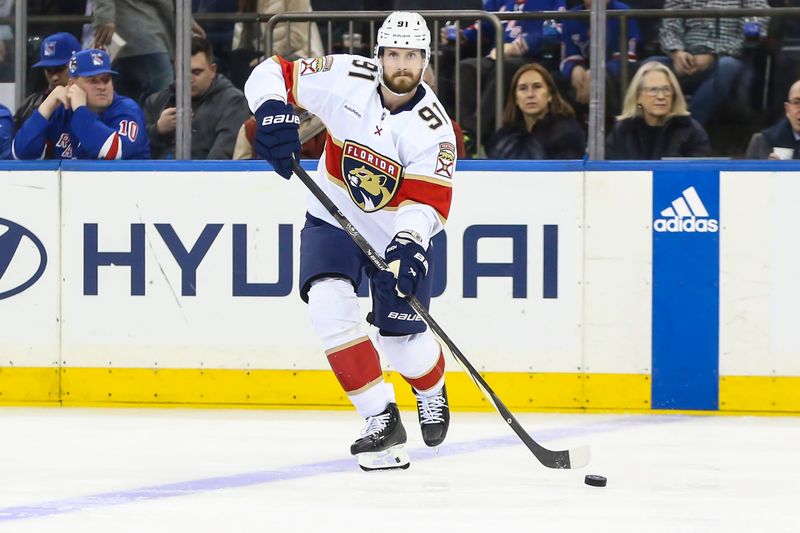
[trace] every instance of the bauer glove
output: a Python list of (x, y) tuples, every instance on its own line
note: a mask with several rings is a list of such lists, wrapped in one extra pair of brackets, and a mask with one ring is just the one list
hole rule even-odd
[(384, 256), (390, 270), (381, 271), (376, 274), (374, 282), (379, 291), (395, 291), (401, 297), (415, 294), (421, 282), (428, 273), (428, 258), (425, 250), (421, 244), (421, 239), (416, 232), (406, 231), (401, 231), (394, 238), (387, 248)]
[(291, 105), (277, 100), (267, 100), (255, 111), (256, 131), (254, 145), (255, 152), (269, 162), (278, 174), (288, 180), (292, 174), (292, 156), (299, 157), (301, 147), (299, 137), (299, 119)]

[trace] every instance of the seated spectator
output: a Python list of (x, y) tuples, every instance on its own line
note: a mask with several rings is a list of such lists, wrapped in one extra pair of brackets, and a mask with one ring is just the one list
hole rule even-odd
[(582, 128), (575, 119), (572, 107), (562, 98), (555, 85), (553, 78), (543, 66), (532, 62), (518, 69), (513, 77), (503, 115), (503, 126), (495, 134), (487, 145), (487, 153), (490, 158), (499, 159), (581, 159), (585, 152), (585, 138)]
[[(248, 105), (243, 93), (224, 76), (217, 73), (216, 65), (213, 61), (213, 52), (211, 44), (204, 37), (194, 36), (191, 42), (191, 80), (192, 118), (191, 159), (232, 159), (238, 130), (250, 114)], [(145, 121), (154, 159), (174, 158), (177, 111), (175, 105), (175, 85), (149, 96), (144, 105)]]
[[(494, 48), (495, 37), (493, 27), (488, 21), (481, 21), (480, 33), (487, 43), (488, 56), (479, 58), (471, 57), (459, 62), (460, 86), (459, 118), (467, 136), (472, 140), (479, 134), (483, 143), (495, 127), (495, 72), (497, 52)], [(545, 25), (541, 18), (504, 21), (503, 51), (505, 74), (504, 87), (508, 87), (511, 75), (521, 66), (533, 61), (543, 63), (548, 70), (556, 70), (561, 59), (561, 50), (557, 25)], [(519, 12), (562, 11), (566, 9), (565, 0), (484, 0), (484, 11), (515, 11)], [(469, 43), (476, 42), (478, 35), (478, 24), (464, 30), (457, 40)], [(481, 94), (476, 94), (479, 67), (481, 75), (480, 80)], [(481, 127), (478, 133), (478, 110), (480, 106)], [(478, 150), (478, 146), (473, 146), (472, 151)]]
[[(796, 81), (790, 88), (787, 100), (784, 104), (785, 117), (772, 126), (754, 135), (751, 139), (746, 152), (746, 159), (753, 159), (800, 159), (800, 81)], [(786, 156), (781, 156), (777, 152), (784, 152)]]
[(81, 47), (76, 37), (69, 33), (62, 32), (47, 36), (41, 43), (39, 61), (31, 66), (35, 68), (42, 68), (48, 84), (45, 90), (28, 95), (22, 102), (16, 112), (14, 119), (15, 130), (21, 128), (23, 123), (28, 119), (55, 87), (67, 85), (69, 78), (67, 71), (67, 64), (74, 53), (80, 51)]
[(703, 127), (689, 115), (684, 97), (675, 75), (662, 63), (651, 61), (641, 66), (635, 74), (626, 92), (622, 114), (617, 117), (618, 121), (606, 141), (606, 159), (641, 160), (652, 160), (667, 157), (704, 157), (710, 155), (709, 139)]
[[(565, 57), (560, 69), (563, 76), (568, 80), (575, 93), (575, 102), (587, 106), (589, 102), (591, 81), (590, 60), (590, 36), (588, 19), (575, 18), (564, 20), (562, 35)], [(609, 79), (606, 94), (606, 107), (616, 113), (619, 109), (619, 84), (621, 72), (620, 39), (620, 17), (608, 17), (606, 25), (606, 68)], [(636, 53), (640, 35), (637, 20), (628, 19), (627, 28), (627, 61), (635, 62), (637, 58)], [(617, 0), (605, 0), (607, 10), (628, 10), (629, 6)], [(582, 4), (574, 7), (570, 11), (591, 10), (592, 0), (583, 0)]]
[[(707, 18), (694, 18), (686, 19), (664, 18), (660, 33), (661, 50), (671, 55), (667, 58), (657, 58), (673, 68), (685, 94), (691, 95), (689, 109), (693, 117), (704, 126), (716, 114), (722, 103), (731, 100), (742, 106), (747, 104), (752, 74), (741, 58), (745, 37), (745, 21), (741, 18), (723, 18), (717, 21)], [(766, 0), (666, 0), (664, 9), (757, 8), (770, 8)], [(747, 31), (766, 35), (767, 18), (758, 18), (758, 29), (749, 25)]]
[(14, 127), (11, 112), (6, 106), (0, 104), (0, 159), (12, 159), (12, 144), (14, 136)]
[[(456, 140), (456, 154), (458, 159), (462, 159), (466, 158), (466, 152), (464, 140), (464, 135), (461, 126), (456, 121), (451, 118), (451, 122)], [(437, 92), (436, 75), (433, 67), (429, 64), (423, 74), (423, 81), (430, 87), (435, 95)]]
[(110, 59), (106, 51), (91, 49), (75, 53), (68, 63), (69, 83), (67, 87), (57, 86), (50, 93), (17, 133), (12, 146), (12, 151), (15, 159), (39, 159), (43, 158), (68, 159), (147, 159), (151, 155), (141, 109), (133, 100), (115, 93), (111, 74), (117, 74), (110, 68)]

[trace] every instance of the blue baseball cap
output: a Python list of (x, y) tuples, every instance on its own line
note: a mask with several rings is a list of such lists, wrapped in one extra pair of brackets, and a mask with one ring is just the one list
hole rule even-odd
[(76, 52), (70, 59), (68, 65), (69, 77), (91, 76), (108, 73), (115, 75), (119, 73), (111, 69), (111, 62), (108, 53), (103, 50), (95, 49), (90, 49)]
[(40, 60), (32, 67), (48, 67), (65, 66), (69, 61), (73, 54), (81, 50), (81, 46), (76, 37), (69, 33), (62, 32), (47, 36), (42, 42), (40, 48)]

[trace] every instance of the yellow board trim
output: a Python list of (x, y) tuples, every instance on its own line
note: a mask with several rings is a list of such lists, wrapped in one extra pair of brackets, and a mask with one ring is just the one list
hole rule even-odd
[(11, 403), (19, 403), (56, 402), (60, 401), (60, 368), (55, 367), (0, 367), (0, 404)]
[[(268, 370), (192, 369), (0, 367), (0, 405), (48, 405), (182, 407), (217, 407), (303, 409), (352, 409), (351, 405), (330, 370)], [(724, 376), (720, 378), (720, 411), (692, 411), (652, 410), (650, 402), (651, 382), (649, 374), (530, 373), (487, 372), (481, 374), (512, 412), (552, 411), (605, 412), (609, 411), (695, 414), (800, 414), (800, 377)], [(487, 411), (493, 408), (465, 372), (447, 372), (447, 383), (452, 409), (463, 411)], [(396, 372), (385, 372), (384, 378), (394, 384), (400, 408), (413, 409), (415, 402), (409, 386)]]
[[(0, 403), (59, 402), (66, 405), (119, 404), (155, 405), (174, 404), (205, 406), (215, 405), (314, 408), (346, 408), (350, 403), (330, 370), (257, 370), (104, 368), (28, 368), (0, 367)], [(520, 411), (532, 411), (544, 409), (613, 409), (636, 410), (649, 408), (650, 388), (648, 375), (580, 374), (537, 374), (488, 372), (482, 375), (510, 409)], [(449, 394), (453, 410), (488, 410), (493, 408), (465, 373), (448, 371), (447, 378)], [(397, 372), (385, 372), (385, 379), (394, 384), (399, 405), (405, 408), (414, 407), (415, 401), (409, 386)]]
[(754, 376), (721, 376), (719, 387), (719, 410), (724, 411), (754, 411), (800, 413), (800, 377)]

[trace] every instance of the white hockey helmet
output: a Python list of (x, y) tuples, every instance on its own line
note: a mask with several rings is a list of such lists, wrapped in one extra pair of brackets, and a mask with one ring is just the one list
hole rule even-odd
[(423, 51), (424, 57), (422, 72), (426, 69), (430, 59), (430, 50), (431, 36), (426, 22), (422, 16), (416, 12), (396, 11), (390, 14), (383, 22), (377, 33), (377, 37), (374, 52), (374, 58), (378, 62), (380, 79), (381, 84), (383, 84), (383, 70), (379, 60), (381, 49), (388, 48), (419, 49)]

